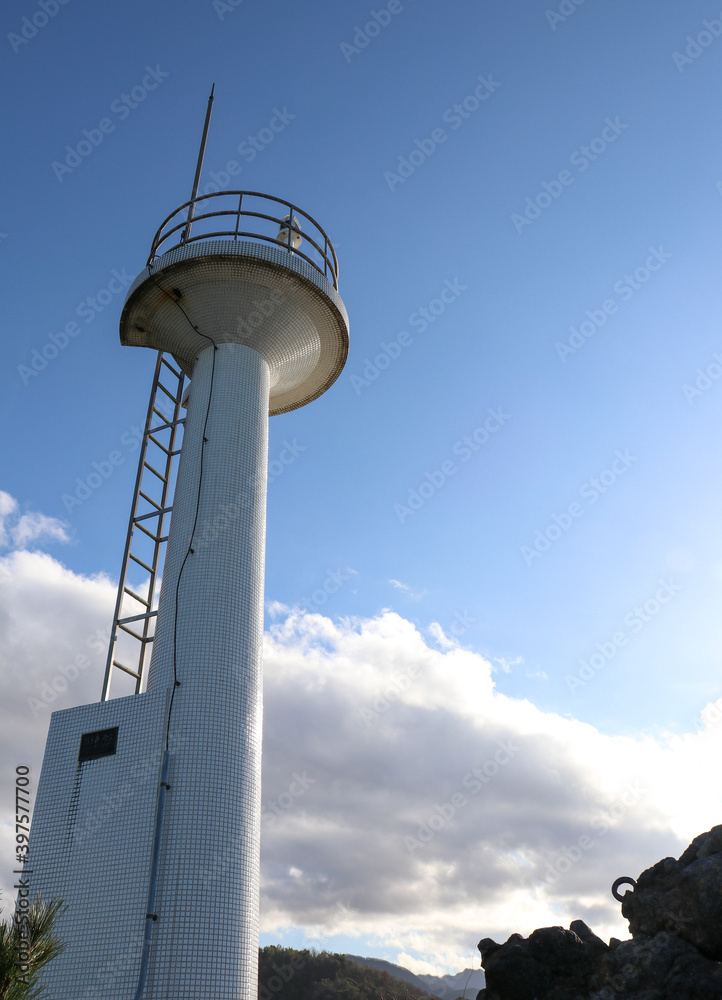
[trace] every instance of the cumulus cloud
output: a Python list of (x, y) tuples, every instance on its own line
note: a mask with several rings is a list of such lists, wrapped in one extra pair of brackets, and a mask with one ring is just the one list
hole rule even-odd
[[(707, 706), (693, 733), (665, 738), (609, 736), (584, 723), (539, 709), (529, 700), (505, 696), (496, 689), (492, 664), (432, 626), (426, 632), (390, 609), (368, 619), (331, 619), (273, 604), (265, 644), (265, 719), (263, 779), (262, 927), (280, 937), (294, 927), (323, 946), (356, 936), (361, 950), (390, 949), (420, 970), (456, 971), (467, 966), (476, 940), (583, 918), (600, 934), (626, 936), (626, 928), (608, 888), (618, 875), (635, 875), (663, 856), (679, 853), (692, 837), (720, 820), (720, 792), (709, 784), (707, 763), (722, 751), (722, 705)], [(50, 710), (98, 700), (115, 588), (107, 578), (79, 576), (45, 553), (20, 551), (0, 560), (0, 685), (3, 798), (3, 873), (12, 867), (12, 783), (15, 764), (28, 762), (36, 785)]]
[(269, 931), (296, 925), (322, 937), (359, 934), (442, 969), (468, 965), (469, 943), (488, 935), (502, 940), (511, 933), (583, 917), (600, 933), (626, 935), (626, 926), (608, 889), (619, 874), (636, 874), (667, 854), (679, 854), (690, 838), (719, 820), (720, 795), (710, 796), (702, 763), (722, 746), (722, 708), (712, 705), (698, 732), (666, 740), (606, 736), (587, 724), (539, 710), (529, 701), (507, 697), (494, 690), (491, 665), (477, 654), (446, 641), (436, 650), (412, 624), (389, 610), (372, 620), (332, 622), (317, 615), (291, 614), (270, 628), (266, 644), (264, 798), (264, 928)]
[[(5, 547), (10, 545), (17, 549), (23, 549), (32, 543), (41, 539), (53, 539), (64, 543), (70, 540), (65, 523), (59, 519), (36, 512), (29, 512), (17, 517), (18, 505), (17, 500), (5, 491), (0, 491), (0, 546)], [(9, 524), (11, 520), (15, 523)]]
[(23, 515), (13, 527), (11, 533), (14, 546), (18, 548), (24, 548), (29, 544), (41, 538), (52, 538), (58, 541), (69, 542), (69, 536), (63, 522), (58, 519), (34, 512)]

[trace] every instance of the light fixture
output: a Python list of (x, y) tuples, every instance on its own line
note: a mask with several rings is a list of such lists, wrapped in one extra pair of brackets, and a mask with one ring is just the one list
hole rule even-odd
[(295, 249), (299, 247), (302, 241), (300, 230), (300, 226), (297, 218), (289, 214), (284, 217), (280, 225), (278, 234), (276, 238), (279, 243), (288, 247)]

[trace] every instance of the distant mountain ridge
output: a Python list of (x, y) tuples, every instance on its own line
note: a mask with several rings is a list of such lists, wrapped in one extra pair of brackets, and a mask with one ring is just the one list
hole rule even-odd
[(369, 966), (385, 972), (414, 986), (424, 992), (445, 1000), (454, 1000), (458, 997), (465, 996), (467, 1000), (475, 1000), (478, 991), (485, 986), (483, 969), (468, 969), (453, 975), (438, 976), (424, 975), (415, 975), (405, 968), (381, 959), (369, 958), (347, 954), (345, 957), (359, 964)]
[(423, 975), (418, 977), (425, 984), (428, 991), (445, 1000), (463, 996), (468, 1000), (475, 1000), (478, 991), (485, 987), (485, 977), (482, 968), (468, 969), (453, 975), (449, 974), (440, 977)]

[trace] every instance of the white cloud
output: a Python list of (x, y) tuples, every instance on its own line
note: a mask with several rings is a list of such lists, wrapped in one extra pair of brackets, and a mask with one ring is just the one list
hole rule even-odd
[[(609, 890), (617, 875), (635, 875), (667, 854), (678, 854), (692, 837), (720, 820), (721, 792), (709, 784), (709, 763), (722, 752), (722, 704), (707, 706), (696, 732), (663, 738), (608, 736), (581, 722), (538, 709), (531, 701), (502, 695), (495, 689), (492, 666), (478, 654), (455, 645), (432, 648), (413, 624), (390, 610), (370, 619), (337, 621), (275, 605), (265, 644), (265, 721), (263, 791), (263, 930), (271, 933), (297, 926), (322, 946), (340, 935), (357, 938), (361, 952), (383, 947), (406, 956), (405, 964), (454, 971), (467, 967), (475, 941), (583, 918), (601, 935), (626, 936), (626, 927)], [(11, 786), (15, 764), (29, 763), (36, 788), (49, 710), (99, 699), (106, 633), (116, 588), (109, 579), (78, 576), (46, 554), (22, 551), (0, 559), (0, 706), (4, 820), (1, 843), (5, 873), (12, 867)], [(78, 656), (88, 660), (73, 673)]]
[(14, 548), (21, 549), (42, 538), (51, 539), (62, 542), (70, 542), (66, 524), (59, 519), (36, 512), (28, 512), (15, 519), (15, 523), (9, 526), (6, 522), (18, 512), (18, 503), (11, 495), (4, 491), (0, 491), (0, 546), (6, 547), (11, 543)]
[(63, 542), (70, 541), (65, 524), (61, 520), (38, 513), (31, 513), (23, 514), (11, 530), (13, 544), (17, 548), (24, 548), (29, 544), (41, 538), (50, 538)]
[(449, 638), (445, 633), (441, 625), (437, 622), (431, 622), (428, 628), (429, 634), (432, 636), (439, 646), (446, 649), (450, 649), (457, 645), (456, 640)]
[(505, 673), (511, 673), (513, 667), (523, 663), (523, 657), (519, 656), (512, 659), (501, 657), (494, 657), (493, 662)]
[(0, 546), (6, 546), (8, 543), (8, 534), (5, 526), (5, 522), (8, 516), (14, 513), (17, 509), (17, 501), (8, 493), (0, 490)]
[(395, 587), (395, 588), (401, 590), (407, 594), (412, 600), (417, 601), (421, 600), (428, 593), (428, 589), (426, 589), (419, 591), (414, 590), (411, 586), (393, 578), (388, 581)]
[(266, 604), (266, 611), (270, 618), (275, 619), (288, 614), (291, 609), (288, 605), (278, 601), (268, 601)]

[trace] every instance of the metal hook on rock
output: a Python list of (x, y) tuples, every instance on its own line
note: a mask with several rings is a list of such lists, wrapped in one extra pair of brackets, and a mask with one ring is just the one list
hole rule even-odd
[(627, 894), (620, 895), (618, 891), (619, 887), (626, 884), (631, 885), (633, 892), (636, 887), (636, 881), (630, 877), (623, 876), (615, 880), (611, 889), (612, 894), (617, 901), (622, 902)]

